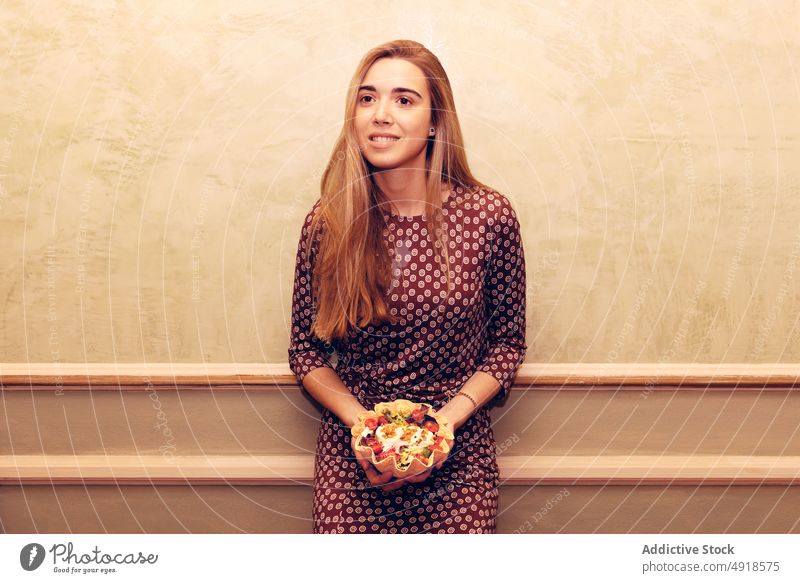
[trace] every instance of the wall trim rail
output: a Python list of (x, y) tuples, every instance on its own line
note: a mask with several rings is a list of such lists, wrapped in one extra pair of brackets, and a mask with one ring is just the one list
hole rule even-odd
[[(0, 363), (0, 389), (7, 390), (64, 388), (84, 390), (88, 387), (99, 389), (137, 388), (155, 386), (162, 388), (235, 388), (250, 387), (258, 389), (299, 388), (287, 364), (223, 363)], [(648, 387), (653, 390), (678, 387), (710, 389), (719, 388), (767, 389), (774, 387), (800, 389), (800, 364), (721, 364), (699, 363), (677, 364), (647, 363), (531, 363), (522, 365), (515, 380), (515, 390), (543, 387), (584, 388), (590, 386), (621, 388), (628, 386)]]
[[(186, 485), (310, 485), (313, 480), (314, 455), (243, 456), (239, 455), (202, 456), (120, 455), (0, 455), (0, 485)], [(502, 485), (732, 485), (773, 485), (800, 486), (800, 456), (687, 455), (651, 456), (600, 455), (594, 456), (535, 456), (498, 456)]]

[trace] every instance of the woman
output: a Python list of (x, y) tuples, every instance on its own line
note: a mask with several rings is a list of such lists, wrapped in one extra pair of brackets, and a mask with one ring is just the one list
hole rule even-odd
[[(300, 384), (324, 407), (314, 467), (313, 530), (318, 533), (488, 533), (495, 532), (499, 476), (487, 405), (504, 397), (525, 354), (525, 265), (518, 220), (507, 198), (477, 181), (469, 171), (449, 80), (438, 59), (419, 43), (400, 39), (369, 50), (357, 68), (346, 100), (345, 123), (321, 182), (321, 195), (305, 218), (297, 255), (293, 300), (289, 363)], [(448, 420), (456, 438), (450, 456), (435, 468), (400, 481), (381, 473), (354, 448), (350, 430), (360, 413), (380, 402), (401, 398), (430, 405)], [(335, 370), (326, 357), (335, 347), (338, 357)]]

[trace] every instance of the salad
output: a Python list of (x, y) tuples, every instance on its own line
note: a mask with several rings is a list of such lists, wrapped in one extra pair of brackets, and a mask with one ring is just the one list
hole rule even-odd
[(418, 472), (431, 467), (446, 457), (452, 446), (454, 437), (446, 425), (447, 421), (440, 415), (434, 413), (430, 405), (413, 403), (406, 400), (398, 400), (388, 403), (379, 403), (373, 410), (362, 415), (362, 419), (351, 429), (358, 448), (371, 454), (373, 464), (382, 472), (390, 468), (397, 477)]

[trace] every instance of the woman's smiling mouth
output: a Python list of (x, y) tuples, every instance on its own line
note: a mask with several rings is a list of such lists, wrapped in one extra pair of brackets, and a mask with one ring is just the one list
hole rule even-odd
[(386, 148), (397, 142), (400, 138), (396, 137), (380, 136), (372, 136), (368, 139), (370, 143), (373, 147), (381, 149)]

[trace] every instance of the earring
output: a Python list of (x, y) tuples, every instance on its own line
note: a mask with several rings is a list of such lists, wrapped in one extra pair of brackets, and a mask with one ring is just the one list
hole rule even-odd
[(435, 133), (435, 128), (433, 127), (431, 127), (429, 131), (429, 136), (433, 136)]

